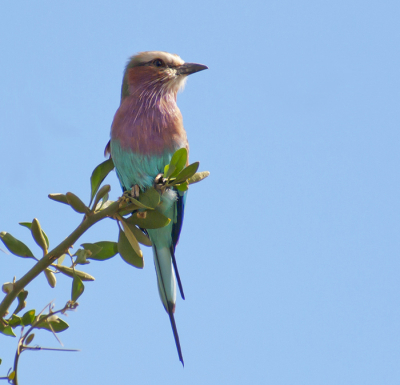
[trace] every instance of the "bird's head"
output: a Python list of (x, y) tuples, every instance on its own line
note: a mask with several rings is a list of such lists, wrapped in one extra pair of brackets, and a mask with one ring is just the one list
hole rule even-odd
[(143, 97), (150, 97), (156, 94), (160, 96), (173, 93), (176, 97), (177, 92), (185, 86), (187, 75), (209, 68), (203, 64), (189, 63), (185, 63), (178, 55), (160, 51), (149, 51), (147, 52), (142, 52), (130, 58), (125, 69), (121, 92), (121, 101), (126, 97), (136, 92)]

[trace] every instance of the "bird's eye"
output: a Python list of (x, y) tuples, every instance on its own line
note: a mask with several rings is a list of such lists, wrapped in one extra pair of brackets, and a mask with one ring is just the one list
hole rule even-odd
[(155, 59), (154, 61), (153, 59), (153, 64), (157, 67), (159, 67), (164, 66), (164, 62), (160, 59)]

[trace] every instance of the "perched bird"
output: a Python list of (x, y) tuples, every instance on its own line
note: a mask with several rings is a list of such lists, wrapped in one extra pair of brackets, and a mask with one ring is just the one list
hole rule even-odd
[[(184, 62), (178, 55), (156, 51), (140, 52), (130, 59), (125, 69), (121, 92), (121, 103), (114, 117), (111, 129), (111, 139), (105, 150), (110, 152), (123, 190), (139, 189), (143, 191), (152, 186), (157, 175), (163, 172), (175, 151), (181, 148), (189, 148), (181, 113), (176, 102), (178, 91), (185, 86), (187, 75), (207, 69), (205, 65)], [(175, 250), (179, 237), (183, 221), (186, 193), (171, 189), (163, 191), (158, 209), (171, 220), (170, 224), (163, 228), (147, 230), (152, 244), (159, 293), (163, 304), (169, 316), (180, 361), (184, 364), (174, 316), (176, 300), (176, 277), (183, 300), (184, 295), (175, 259)]]

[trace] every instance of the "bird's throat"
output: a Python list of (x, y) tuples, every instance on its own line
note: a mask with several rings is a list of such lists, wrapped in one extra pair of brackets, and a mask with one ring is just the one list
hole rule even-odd
[(138, 92), (123, 99), (114, 119), (111, 132), (111, 136), (112, 140), (119, 140), (121, 148), (142, 154), (151, 154), (158, 155), (162, 154), (166, 151), (174, 152), (177, 148), (187, 147), (187, 139), (182, 120), (182, 116), (176, 102), (176, 96), (172, 93), (140, 93)]

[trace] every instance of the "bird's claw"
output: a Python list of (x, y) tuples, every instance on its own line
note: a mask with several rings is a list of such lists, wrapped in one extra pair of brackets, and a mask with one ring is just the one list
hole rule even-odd
[(135, 199), (137, 199), (139, 196), (140, 190), (138, 185), (134, 185), (133, 187), (132, 185), (131, 192), (131, 197)]
[(162, 173), (161, 173), (157, 175), (154, 180), (154, 188), (161, 194), (164, 192), (165, 188), (165, 184), (167, 183), (167, 179), (164, 178)]

